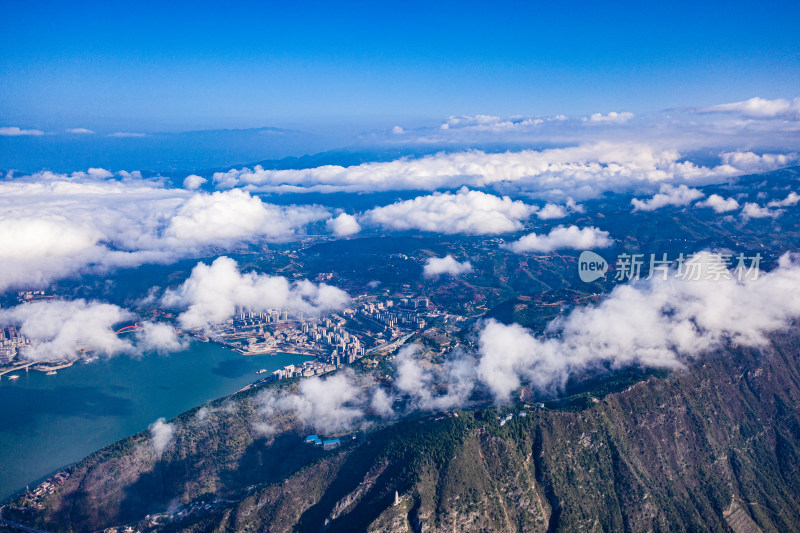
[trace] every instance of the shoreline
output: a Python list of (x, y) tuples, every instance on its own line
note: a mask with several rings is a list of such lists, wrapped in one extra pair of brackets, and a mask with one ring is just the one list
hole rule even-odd
[(47, 372), (60, 370), (66, 368), (73, 366), (78, 359), (66, 362), (45, 362), (35, 365), (32, 370), (43, 372)]
[(6, 369), (0, 369), (0, 376), (19, 370), (26, 369), (38, 363), (38, 362), (34, 361)]

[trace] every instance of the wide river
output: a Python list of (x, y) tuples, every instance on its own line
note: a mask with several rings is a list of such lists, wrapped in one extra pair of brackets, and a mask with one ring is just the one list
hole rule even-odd
[(186, 351), (165, 356), (150, 354), (137, 358), (121, 356), (85, 363), (79, 362), (50, 376), (38, 371), (15, 371), (20, 378), (12, 382), (7, 374), (0, 378), (0, 501), (58, 469), (74, 462), (99, 449), (120, 439), (143, 430), (159, 417), (171, 418), (191, 408), (232, 393), (262, 377), (255, 372), (263, 367), (269, 371), (308, 360), (305, 356), (282, 354), (246, 357), (211, 343), (194, 342)]

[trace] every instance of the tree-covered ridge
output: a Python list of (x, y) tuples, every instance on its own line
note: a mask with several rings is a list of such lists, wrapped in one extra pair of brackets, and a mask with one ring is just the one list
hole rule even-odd
[(149, 446), (146, 433), (130, 437), (93, 455), (69, 469), (70, 478), (42, 502), (43, 508), (16, 514), (19, 519), (55, 531), (78, 531), (130, 524), (147, 529), (146, 516), (178, 509), (196, 509), (186, 516), (161, 522), (158, 528), (199, 531), (295, 530), (498, 530), (550, 531), (593, 530), (725, 530), (725, 515), (735, 503), (765, 531), (796, 531), (800, 510), (800, 371), (800, 343), (795, 336), (777, 335), (768, 349), (761, 351), (731, 347), (687, 369), (665, 376), (644, 378), (624, 390), (605, 395), (601, 389), (576, 390), (584, 406), (519, 404), (424, 416), (357, 432), (337, 450), (325, 451), (302, 443), (303, 430), (289, 422), (279, 434), (262, 436), (251, 425), (257, 393), (249, 392), (210, 404), (203, 420), (196, 409), (180, 416), (175, 444), (158, 457)]

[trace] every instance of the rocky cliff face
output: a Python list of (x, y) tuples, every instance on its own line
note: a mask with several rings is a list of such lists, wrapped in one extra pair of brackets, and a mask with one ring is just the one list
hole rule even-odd
[[(193, 412), (182, 416), (175, 444), (159, 457), (146, 445), (146, 435), (135, 436), (90, 457), (71, 469), (71, 476), (53, 493), (14, 516), (45, 528), (63, 531), (80, 531), (127, 524), (169, 530), (214, 531), (496, 531), (641, 531), (732, 530), (799, 531), (800, 525), (800, 343), (796, 336), (782, 335), (761, 351), (731, 347), (664, 378), (652, 377), (606, 397), (589, 396), (588, 407), (554, 410), (523, 404), (407, 420), (358, 434), (337, 450), (325, 452), (302, 443), (298, 427), (269, 438), (260, 437), (251, 425), (249, 397), (215, 405), (203, 421)], [(172, 513), (147, 520), (144, 515), (168, 511)], [(502, 426), (497, 418), (515, 415)]]

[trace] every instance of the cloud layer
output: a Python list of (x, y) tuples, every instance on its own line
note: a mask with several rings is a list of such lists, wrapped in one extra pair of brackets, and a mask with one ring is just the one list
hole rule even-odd
[(143, 179), (138, 173), (120, 173), (115, 176), (101, 168), (65, 175), (43, 172), (32, 176), (0, 181), (0, 260), (4, 264), (0, 274), (0, 291), (12, 287), (41, 286), (54, 279), (89, 270), (100, 271), (114, 267), (136, 266), (146, 262), (169, 262), (199, 253), (212, 247), (230, 248), (248, 242), (289, 240), (300, 234), (308, 223), (327, 218), (328, 210), (313, 206), (278, 206), (266, 203), (244, 191), (234, 190), (209, 194), (165, 187), (160, 181)]
[(404, 158), (388, 162), (367, 163), (348, 167), (330, 165), (298, 170), (269, 170), (262, 167), (235, 169), (214, 174), (213, 179), (218, 188), (246, 187), (256, 190), (284, 192), (310, 191), (327, 192), (341, 191), (364, 192), (395, 190), (423, 190), (452, 189), (464, 186), (474, 187), (511, 186), (543, 199), (564, 200), (569, 197), (579, 200), (597, 197), (606, 191), (647, 190), (664, 183), (701, 184), (715, 182), (744, 173), (773, 169), (798, 160), (796, 155), (757, 154), (750, 152), (721, 153), (722, 164), (714, 167), (704, 167), (683, 159), (677, 150), (660, 148), (638, 141), (622, 142), (592, 142), (564, 148), (498, 153), (487, 153), (475, 150), (451, 153), (440, 153), (415, 159)]

